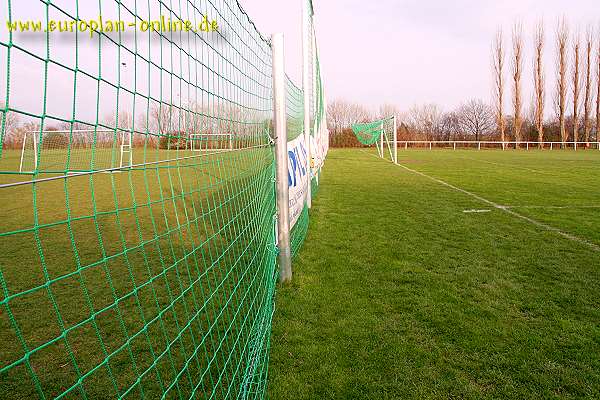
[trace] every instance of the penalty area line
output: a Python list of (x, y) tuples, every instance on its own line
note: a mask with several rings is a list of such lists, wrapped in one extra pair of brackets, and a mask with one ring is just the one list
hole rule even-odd
[[(585, 245), (595, 251), (600, 251), (600, 246), (587, 240), (561, 230), (552, 226), (533, 219), (517, 212), (510, 208), (503, 206), (469, 191), (453, 185), (440, 179), (428, 175), (419, 171), (410, 168), (399, 163), (395, 164), (408, 171), (421, 176), (430, 180), (476, 199), (490, 206), (522, 220), (529, 222), (531, 224), (548, 231), (556, 233), (566, 239)], [(364, 152), (375, 157), (379, 157), (373, 154)]]

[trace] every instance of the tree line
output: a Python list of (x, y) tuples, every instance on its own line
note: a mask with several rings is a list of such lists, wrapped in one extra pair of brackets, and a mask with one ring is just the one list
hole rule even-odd
[[(398, 118), (398, 140), (465, 140), (585, 142), (597, 141), (600, 117), (600, 28), (596, 31), (590, 26), (586, 27), (585, 34), (581, 34), (581, 28), (571, 30), (565, 18), (561, 18), (556, 25), (552, 38), (554, 45), (552, 49), (547, 43), (548, 36), (543, 20), (535, 24), (531, 37), (527, 40), (522, 22), (514, 22), (508, 40), (500, 26), (491, 43), (491, 67), (493, 87), (491, 100), (487, 102), (481, 99), (469, 99), (455, 109), (445, 111), (437, 104), (415, 105), (405, 112), (387, 103), (374, 112), (361, 105), (337, 99), (328, 105), (328, 122), (332, 146), (359, 146), (353, 136), (350, 125), (394, 115)], [(525, 52), (527, 46), (531, 46), (533, 56), (531, 64), (533, 92), (530, 97), (530, 106), (526, 106), (527, 96), (524, 92)], [(556, 75), (554, 81), (548, 80), (545, 55), (547, 50), (554, 50)], [(547, 107), (547, 93), (552, 93), (552, 107)]]
[[(554, 55), (556, 74), (552, 91), (552, 99), (553, 111), (549, 119), (546, 107), (546, 98), (548, 84), (544, 55), (548, 47), (546, 29), (543, 21), (539, 21), (534, 28), (532, 37), (533, 57), (533, 99), (529, 117), (524, 115), (522, 74), (524, 63), (523, 49), (525, 45), (523, 24), (519, 21), (512, 26), (508, 56), (502, 28), (498, 29), (492, 45), (492, 68), (494, 79), (494, 94), (493, 98), (497, 127), (501, 140), (531, 140), (527, 135), (526, 127), (532, 128), (536, 135), (535, 141), (585, 142), (597, 140), (598, 126), (600, 119), (600, 30), (596, 33), (591, 25), (586, 27), (583, 35), (579, 26), (572, 31), (564, 17), (558, 21), (552, 38), (554, 42)], [(504, 111), (504, 98), (507, 84), (512, 88), (512, 105), (513, 131), (507, 131), (506, 124), (507, 116)], [(507, 67), (510, 77), (509, 83), (505, 79), (505, 65), (507, 56), (511, 64)]]
[(351, 126), (356, 123), (371, 121), (386, 117), (396, 116), (398, 123), (398, 141), (413, 140), (481, 140), (488, 139), (495, 134), (495, 116), (492, 107), (481, 99), (472, 99), (465, 102), (455, 109), (448, 111), (443, 111), (441, 107), (434, 103), (413, 106), (407, 111), (402, 111), (394, 105), (386, 104), (380, 107), (376, 112), (372, 112), (364, 106), (342, 100), (336, 100), (328, 104), (327, 122), (330, 133), (330, 145), (336, 147), (351, 147), (361, 145), (354, 137)]

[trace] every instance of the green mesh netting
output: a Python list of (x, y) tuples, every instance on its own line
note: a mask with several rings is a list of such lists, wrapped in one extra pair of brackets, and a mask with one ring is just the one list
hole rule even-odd
[(352, 129), (355, 135), (359, 142), (365, 145), (370, 145), (374, 144), (379, 141), (381, 137), (385, 132), (384, 123), (390, 119), (384, 119), (366, 123), (360, 123), (352, 125)]
[[(292, 141), (304, 133), (304, 92), (296, 86), (287, 76), (286, 78), (286, 107), (287, 127), (288, 141)], [(305, 206), (297, 221), (291, 229), (290, 236), (291, 249), (293, 257), (297, 254), (305, 238), (308, 229), (309, 221), (308, 207)]]
[[(276, 275), (274, 161), (270, 130), (272, 115), (271, 48), (236, 1), (212, 2), (186, 0), (130, 2), (112, 0), (57, 2), (30, 2), (3, 0), (1, 16), (10, 22), (27, 19), (76, 21), (94, 15), (134, 22), (171, 18), (201, 23), (205, 15), (219, 23), (218, 32), (100, 32), (90, 37), (89, 33), (19, 33), (0, 30), (0, 308), (0, 398), (263, 398), (265, 390)], [(302, 130), (302, 92), (288, 81), (288, 129), (291, 138)], [(294, 254), (299, 250), (309, 225), (306, 208), (292, 233)]]

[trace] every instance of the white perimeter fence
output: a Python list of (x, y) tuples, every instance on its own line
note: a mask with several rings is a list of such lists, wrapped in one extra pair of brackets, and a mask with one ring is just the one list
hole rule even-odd
[(458, 148), (476, 148), (477, 150), (486, 149), (523, 149), (527, 150), (532, 149), (548, 149), (552, 150), (559, 149), (571, 149), (575, 150), (582, 149), (591, 149), (600, 150), (600, 141), (586, 142), (548, 142), (526, 141), (466, 141), (462, 140), (450, 141), (406, 141), (398, 140), (398, 147), (406, 149), (411, 148), (451, 148), (455, 150)]

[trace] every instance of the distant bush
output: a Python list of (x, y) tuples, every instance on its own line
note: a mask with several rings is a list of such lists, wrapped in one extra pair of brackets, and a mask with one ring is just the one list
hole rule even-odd
[(178, 135), (177, 136), (171, 135), (160, 136), (159, 145), (159, 149), (178, 150), (188, 149), (188, 137), (182, 137)]
[(347, 128), (338, 133), (331, 133), (330, 138), (330, 147), (366, 147), (360, 143), (353, 132), (351, 128)]

